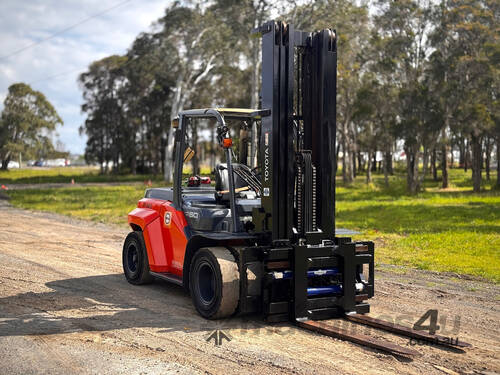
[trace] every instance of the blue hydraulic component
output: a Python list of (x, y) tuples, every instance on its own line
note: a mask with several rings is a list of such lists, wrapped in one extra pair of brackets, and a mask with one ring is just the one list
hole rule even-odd
[[(308, 278), (310, 278), (322, 276), (332, 276), (336, 275), (340, 273), (338, 268), (332, 268), (328, 269), (308, 270), (307, 273)], [(273, 272), (272, 274), (274, 279), (291, 279), (293, 276), (293, 271), (287, 270), (286, 271), (278, 272)]]
[[(330, 285), (332, 286), (318, 287), (313, 287), (307, 288), (307, 295), (310, 296), (322, 295), (331, 294), (338, 294), (342, 292), (342, 285)], [(334, 276), (340, 273), (338, 268), (330, 268), (328, 269), (308, 270), (307, 273), (308, 278), (311, 278), (323, 276)], [(272, 272), (273, 279), (292, 279), (293, 275), (293, 271), (289, 270), (278, 272)]]
[(342, 292), (342, 288), (341, 285), (331, 285), (333, 286), (323, 287), (315, 287), (307, 288), (307, 295), (309, 296), (313, 296), (329, 294), (337, 294)]
[(308, 278), (316, 277), (321, 276), (333, 276), (339, 274), (339, 269), (335, 268), (330, 268), (332, 269), (327, 269), (311, 270), (307, 271)]

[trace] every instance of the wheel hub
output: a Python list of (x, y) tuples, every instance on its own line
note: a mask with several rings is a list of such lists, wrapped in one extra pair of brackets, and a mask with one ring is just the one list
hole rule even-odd
[(128, 267), (131, 272), (136, 272), (138, 264), (138, 253), (137, 249), (132, 243), (129, 247), (128, 252)]
[(198, 288), (201, 300), (205, 305), (210, 305), (214, 301), (215, 297), (215, 272), (211, 264), (207, 262), (202, 262), (199, 267), (198, 278)]

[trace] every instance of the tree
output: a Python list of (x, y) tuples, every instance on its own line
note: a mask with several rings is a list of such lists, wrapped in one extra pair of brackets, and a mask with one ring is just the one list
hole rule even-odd
[(135, 134), (128, 129), (124, 120), (124, 113), (119, 93), (125, 82), (125, 77), (123, 73), (123, 65), (128, 61), (126, 57), (114, 55), (90, 64), (89, 71), (80, 75), (79, 80), (82, 88), (85, 102), (82, 106), (82, 111), (88, 114), (85, 124), (80, 128), (80, 132), (84, 132), (88, 137), (85, 155), (87, 162), (98, 161), (101, 167), (101, 172), (106, 172), (112, 161), (114, 171), (119, 172), (121, 160), (125, 159), (128, 151), (135, 155), (134, 150), (128, 150), (123, 146), (127, 144), (131, 136), (135, 141)]
[(171, 104), (169, 99), (172, 93), (172, 88), (175, 82), (174, 70), (170, 68), (170, 62), (177, 53), (167, 46), (160, 46), (160, 40), (152, 33), (142, 33), (136, 39), (127, 53), (128, 60), (124, 67), (124, 73), (127, 79), (126, 83), (121, 92), (126, 121), (129, 129), (136, 134), (130, 137), (131, 142), (129, 146), (130, 150), (135, 150), (135, 153), (129, 153), (131, 169), (134, 174), (139, 161), (139, 170), (143, 172), (163, 173), (165, 157), (166, 136), (170, 123)]
[(407, 188), (410, 193), (415, 193), (419, 191), (423, 177), (419, 175), (419, 164), (421, 147), (424, 146), (424, 174), (425, 176), (429, 146), (427, 142), (433, 140), (429, 136), (429, 125), (432, 124), (427, 116), (427, 108), (430, 104), (425, 96), (428, 92), (427, 88), (423, 83), (426, 52), (428, 48), (426, 41), (426, 36), (430, 28), (430, 3), (410, 0), (398, 1), (379, 0), (377, 3), (379, 7), (379, 14), (375, 16), (375, 32), (379, 33), (381, 52), (381, 62), (380, 66), (384, 68), (384, 73), (390, 75), (390, 80), (398, 90), (399, 112), (396, 123), (397, 136), (404, 140), (404, 146), (407, 162)]
[(30, 86), (24, 83), (16, 83), (9, 87), (7, 96), (4, 102), (4, 108), (1, 115), (0, 126), (0, 154), (1, 168), (6, 170), (12, 157), (22, 153), (27, 157), (37, 157), (54, 149), (50, 136), (55, 129), (57, 125), (63, 125), (63, 122), (52, 105), (41, 92), (33, 90)]
[(368, 154), (368, 163), (366, 173), (366, 182), (371, 183), (371, 173), (373, 169), (376, 152), (380, 149), (384, 154), (384, 160), (383, 164), (384, 172), (384, 181), (387, 188), (389, 186), (388, 177), (390, 171), (388, 159), (392, 159), (392, 156), (387, 157), (387, 154), (391, 155), (391, 149), (393, 141), (392, 130), (393, 132), (393, 116), (391, 95), (391, 91), (388, 87), (383, 85), (376, 79), (374, 74), (370, 73), (365, 75), (362, 85), (358, 91), (356, 100), (354, 104), (355, 110), (353, 115), (353, 119), (359, 126), (359, 134), (358, 141), (360, 149)]
[(260, 78), (261, 62), (261, 41), (258, 36), (250, 34), (252, 30), (257, 28), (267, 21), (271, 10), (271, 2), (268, 0), (217, 0), (213, 10), (228, 27), (229, 32), (226, 36), (225, 40), (230, 47), (229, 55), (233, 61), (227, 61), (228, 65), (237, 66), (240, 61), (244, 61), (248, 67), (250, 87), (246, 95), (246, 99), (250, 98), (249, 104), (251, 108), (257, 108), (259, 104)]
[(361, 85), (361, 78), (365, 61), (361, 52), (368, 47), (369, 26), (368, 11), (366, 5), (359, 6), (348, 0), (322, 0), (299, 6), (289, 13), (289, 20), (304, 30), (317, 30), (336, 27), (338, 35), (338, 70), (337, 87), (338, 91), (337, 100), (337, 127), (339, 138), (339, 142), (342, 147), (343, 159), (343, 182), (350, 183), (354, 179), (355, 167), (355, 158), (358, 151), (356, 141), (358, 130), (353, 120), (355, 109), (354, 103), (357, 97), (357, 92)]
[(498, 3), (490, 0), (444, 0), (438, 8), (437, 27), (431, 38), (433, 45), (436, 49), (434, 62), (443, 65), (443, 78), (440, 82), (446, 89), (444, 102), (445, 120), (455, 120), (455, 130), (468, 136), (472, 150), (472, 163), (473, 187), (475, 192), (480, 191), (483, 148), (482, 150), (483, 139), (489, 136), (490, 131), (494, 128), (494, 103), (499, 92), (495, 90), (495, 81), (498, 82), (498, 54), (495, 62), (495, 50), (498, 51), (499, 37), (496, 28), (499, 20)]
[[(172, 57), (171, 68), (175, 73), (176, 78), (171, 97), (171, 120), (189, 104), (192, 97), (204, 80), (208, 80), (212, 72), (223, 60), (225, 50), (224, 37), (228, 32), (227, 27), (219, 23), (216, 16), (210, 8), (203, 10), (199, 4), (192, 7), (184, 7), (175, 3), (172, 7), (167, 9), (165, 16), (158, 22), (163, 28), (156, 34), (160, 46), (168, 45), (176, 51), (176, 57)], [(173, 178), (174, 129), (169, 127), (165, 152), (165, 181), (171, 182)]]

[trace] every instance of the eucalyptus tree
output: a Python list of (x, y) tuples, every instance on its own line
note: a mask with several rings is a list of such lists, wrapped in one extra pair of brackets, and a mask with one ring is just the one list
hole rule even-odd
[[(161, 29), (155, 34), (160, 47), (172, 48), (172, 53), (169, 63), (169, 68), (176, 77), (170, 98), (171, 120), (187, 106), (191, 106), (193, 95), (204, 81), (211, 79), (214, 69), (222, 63), (225, 50), (224, 38), (228, 33), (227, 27), (219, 22), (215, 13), (210, 7), (204, 8), (201, 3), (197, 3), (193, 6), (183, 6), (175, 3), (167, 9), (164, 16), (157, 22)], [(164, 174), (166, 182), (171, 182), (173, 177), (173, 158), (174, 144), (173, 129), (169, 127), (165, 152), (165, 163)]]
[(363, 79), (362, 85), (357, 92), (357, 96), (354, 105), (355, 111), (353, 115), (353, 120), (359, 125), (359, 132), (358, 143), (362, 151), (367, 152), (368, 156), (368, 163), (366, 171), (366, 183), (371, 182), (371, 173), (373, 169), (376, 152), (381, 151), (384, 156), (383, 162), (384, 180), (386, 187), (390, 186), (388, 177), (391, 169), (392, 155), (391, 149), (394, 142), (394, 138), (393, 134), (394, 130), (395, 107), (394, 102), (395, 97), (389, 86), (383, 84), (376, 78), (376, 74), (370, 72), (365, 75)]
[(90, 65), (87, 72), (82, 73), (79, 77), (79, 82), (83, 93), (84, 103), (81, 108), (87, 115), (85, 122), (80, 128), (80, 132), (87, 135), (87, 145), (85, 155), (87, 162), (97, 161), (100, 163), (102, 172), (107, 172), (108, 168), (112, 162), (114, 172), (119, 171), (121, 161), (125, 159), (130, 150), (125, 147), (132, 132), (127, 128), (127, 124), (124, 120), (123, 102), (120, 93), (126, 82), (123, 68), (128, 59), (123, 56), (114, 55), (95, 62)]
[(27, 157), (38, 157), (43, 156), (54, 149), (51, 139), (51, 135), (55, 129), (57, 125), (63, 125), (63, 122), (54, 107), (41, 92), (34, 90), (28, 85), (24, 83), (16, 83), (9, 86), (7, 95), (4, 101), (4, 107), (0, 117), (0, 155), (1, 169), (7, 169), (9, 163), (13, 158), (22, 153)]
[(438, 9), (437, 28), (432, 37), (433, 45), (436, 49), (435, 55), (439, 57), (437, 63), (443, 65), (442, 69), (444, 78), (440, 80), (445, 91), (444, 105), (446, 117), (458, 131), (468, 135), (472, 150), (472, 170), (474, 191), (480, 191), (481, 185), (481, 174), (483, 153), (482, 144), (485, 137), (489, 137), (495, 122), (494, 110), (498, 95), (498, 55), (499, 37), (498, 33), (499, 13), (499, 3), (491, 0), (443, 0)]
[(276, 2), (272, 2), (268, 0), (216, 0), (214, 7), (216, 14), (221, 16), (221, 20), (228, 26), (230, 32), (227, 36), (227, 40), (230, 48), (229, 52), (226, 56), (237, 59), (231, 61), (227, 61), (228, 65), (235, 67), (240, 65), (249, 70), (249, 76), (250, 89), (246, 96), (250, 98), (250, 108), (257, 108), (259, 105), (261, 58), (261, 41), (258, 35), (251, 32), (256, 29), (269, 19), (271, 11), (280, 5)]
[[(155, 37), (154, 32), (140, 34), (135, 40), (127, 53), (128, 60), (125, 66), (125, 72), (127, 83), (122, 91), (122, 95), (124, 99), (124, 110), (126, 114), (126, 120), (129, 124), (128, 128), (134, 132), (130, 137), (130, 155), (132, 171), (138, 159), (142, 171), (148, 170), (156, 174), (163, 171), (165, 156), (166, 135), (170, 124), (171, 105), (170, 100), (175, 79), (174, 72), (170, 66), (171, 56), (176, 53), (165, 44), (161, 45), (159, 39)], [(133, 147), (134, 142), (137, 146)]]
[(339, 136), (339, 144), (342, 148), (343, 181), (347, 183), (352, 182), (354, 178), (356, 156), (358, 149), (356, 141), (359, 132), (353, 118), (357, 93), (361, 85), (361, 79), (366, 61), (363, 57), (363, 51), (368, 48), (369, 32), (369, 21), (368, 8), (364, 5), (358, 5), (354, 2), (347, 0), (322, 0), (308, 3), (298, 6), (289, 13), (290, 20), (300, 28), (307, 30), (316, 30), (335, 27), (337, 34), (338, 51), (337, 106), (337, 120)]
[[(395, 128), (398, 136), (404, 141), (404, 147), (407, 165), (407, 188), (410, 193), (415, 193), (419, 191), (423, 177), (419, 173), (420, 152), (423, 145), (429, 141), (428, 135), (430, 122), (427, 116), (426, 107), (430, 104), (426, 98), (427, 90), (423, 83), (425, 62), (428, 48), (427, 35), (431, 28), (430, 9), (430, 3), (426, 1), (406, 0), (399, 1), (377, 0), (378, 13), (374, 18), (375, 29), (380, 40), (382, 65), (385, 69), (385, 74), (398, 91), (399, 105), (400, 112), (396, 120)], [(426, 152), (428, 147), (424, 149), (424, 159), (428, 156)], [(427, 161), (424, 160), (424, 174)]]
[(379, 127), (378, 124), (378, 114), (377, 105), (379, 104), (376, 97), (378, 83), (369, 77), (367, 81), (363, 83), (362, 87), (358, 90), (356, 100), (354, 104), (355, 111), (353, 115), (353, 120), (359, 125), (359, 130), (358, 145), (362, 151), (367, 153), (366, 184), (373, 182), (371, 176), (373, 164), (372, 164), (379, 146), (380, 134), (378, 134)]

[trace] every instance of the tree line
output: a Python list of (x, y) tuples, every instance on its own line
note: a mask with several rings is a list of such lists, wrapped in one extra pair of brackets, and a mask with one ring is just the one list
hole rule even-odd
[[(459, 153), (458, 165), (472, 170), (474, 191), (480, 191), (483, 169), (489, 178), (494, 153), (499, 173), (500, 128), (498, 99), (500, 55), (499, 32), (499, 3), (494, 0), (375, 0), (367, 3), (349, 0), (285, 1), (253, 0), (216, 0), (208, 2), (174, 2), (148, 31), (138, 35), (126, 54), (110, 56), (95, 62), (79, 77), (84, 99), (82, 110), (88, 117), (79, 130), (87, 135), (86, 160), (100, 163), (104, 173), (111, 164), (114, 171), (163, 173), (168, 182), (172, 177), (173, 132), (169, 122), (182, 109), (217, 106), (258, 108), (261, 60), (260, 39), (251, 36), (250, 31), (276, 15), (304, 31), (336, 27), (338, 39), (337, 151), (344, 181), (349, 184), (359, 173), (365, 173), (367, 182), (371, 182), (371, 173), (377, 166), (376, 154), (383, 155), (378, 167), (382, 169), (388, 185), (395, 151), (402, 146), (406, 159), (407, 189), (412, 193), (420, 191), (424, 177), (430, 173), (437, 179), (439, 169), (443, 188), (448, 187), (448, 170), (454, 151)], [(195, 142), (201, 129), (194, 124), (189, 131)], [(200, 167), (195, 157), (195, 169)], [(500, 187), (500, 172), (496, 183)]]

